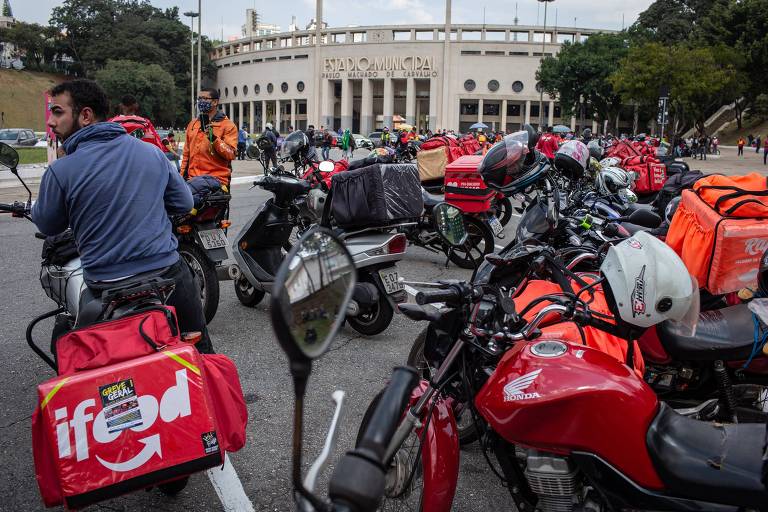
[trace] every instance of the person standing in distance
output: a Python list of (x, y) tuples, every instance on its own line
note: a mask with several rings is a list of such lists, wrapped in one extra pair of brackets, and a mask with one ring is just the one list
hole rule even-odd
[(42, 177), (38, 198), (32, 209), (32, 220), (45, 235), (56, 235), (71, 227), (79, 251), (86, 285), (95, 298), (99, 298), (105, 289), (116, 286), (124, 279), (143, 275), (175, 280), (175, 287), (167, 303), (176, 308), (180, 330), (187, 333), (200, 332), (203, 336), (195, 345), (200, 352), (211, 353), (213, 349), (208, 333), (197, 286), (188, 265), (179, 255), (169, 216), (187, 213), (193, 208), (192, 195), (187, 185), (159, 148), (128, 135), (120, 123), (106, 122), (109, 106), (106, 94), (97, 83), (83, 78), (57, 84), (50, 92), (52, 102), (47, 126), (63, 144), (65, 155), (52, 163)]
[(236, 126), (223, 112), (218, 110), (219, 100), (218, 90), (211, 88), (203, 88), (198, 95), (197, 106), (199, 116), (191, 121), (187, 127), (181, 167), (184, 178), (188, 180), (193, 177), (205, 175), (210, 175), (216, 178), (223, 185), (228, 186), (231, 179), (231, 162), (235, 159), (238, 142), (238, 130)]

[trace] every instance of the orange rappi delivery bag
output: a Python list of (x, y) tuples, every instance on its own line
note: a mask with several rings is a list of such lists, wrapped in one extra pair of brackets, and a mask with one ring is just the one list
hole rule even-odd
[(761, 256), (768, 248), (768, 177), (756, 173), (743, 176), (710, 175), (697, 181), (692, 190), (683, 191), (681, 202), (668, 231), (666, 241), (681, 257), (689, 271), (698, 281), (700, 286), (715, 294), (724, 294), (756, 286), (758, 268)]

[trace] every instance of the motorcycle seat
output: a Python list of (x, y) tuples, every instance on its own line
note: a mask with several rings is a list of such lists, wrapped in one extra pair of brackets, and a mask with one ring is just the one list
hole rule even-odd
[(422, 188), (422, 193), (424, 204), (425, 209), (430, 209), (442, 202), (445, 202), (445, 198), (443, 195), (439, 195), (433, 194)]
[(696, 420), (679, 414), (666, 404), (662, 403), (659, 411), (649, 428), (646, 441), (650, 457), (664, 485), (667, 494), (707, 502), (738, 506), (759, 508), (768, 502), (768, 492), (762, 480), (763, 462), (763, 453), (766, 437), (766, 425), (761, 423), (719, 424)]
[(649, 204), (639, 203), (632, 203), (628, 205), (627, 209), (627, 213), (632, 213), (630, 212), (641, 210), (654, 211), (654, 209), (653, 205)]
[(681, 333), (679, 326), (671, 322), (663, 322), (657, 328), (657, 333), (662, 344), (669, 355), (678, 361), (713, 361), (717, 360), (732, 361), (747, 360), (752, 352), (754, 341), (754, 322), (752, 314), (745, 303), (724, 308), (700, 313), (695, 335), (691, 337)]

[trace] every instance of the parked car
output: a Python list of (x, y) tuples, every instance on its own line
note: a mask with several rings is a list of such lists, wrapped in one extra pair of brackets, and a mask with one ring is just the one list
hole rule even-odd
[(7, 129), (0, 129), (0, 141), (15, 147), (32, 147), (37, 144), (38, 140), (32, 129), (5, 128)]
[(368, 135), (368, 139), (369, 139), (374, 143), (375, 147), (379, 147), (381, 146), (381, 142), (382, 132), (380, 131), (375, 131), (377, 132), (373, 132)]
[(355, 144), (358, 149), (362, 149), (373, 150), (375, 146), (371, 139), (364, 136), (360, 134), (352, 134), (355, 141)]

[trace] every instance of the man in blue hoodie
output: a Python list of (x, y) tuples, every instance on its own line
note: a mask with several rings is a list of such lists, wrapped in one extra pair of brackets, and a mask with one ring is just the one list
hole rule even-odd
[(212, 352), (197, 288), (189, 266), (180, 258), (168, 215), (186, 213), (193, 208), (193, 198), (184, 180), (158, 148), (128, 135), (120, 124), (105, 122), (109, 108), (108, 97), (94, 81), (78, 79), (57, 85), (51, 91), (51, 114), (47, 125), (62, 143), (66, 155), (52, 164), (42, 177), (38, 198), (32, 210), (32, 217), (39, 230), (46, 235), (55, 235), (71, 227), (80, 253), (86, 284), (96, 297), (111, 283), (142, 274), (156, 275), (177, 281), (168, 303), (176, 308), (181, 331), (204, 333), (197, 346), (201, 352)]

